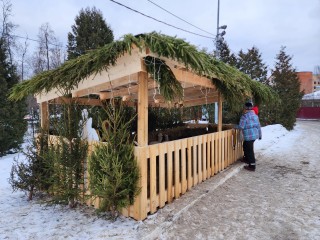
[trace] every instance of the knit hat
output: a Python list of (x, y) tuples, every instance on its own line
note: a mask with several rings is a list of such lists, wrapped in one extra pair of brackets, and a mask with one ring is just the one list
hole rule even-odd
[(245, 105), (245, 109), (247, 110), (251, 110), (253, 107), (253, 103), (249, 101), (250, 102), (246, 102)]

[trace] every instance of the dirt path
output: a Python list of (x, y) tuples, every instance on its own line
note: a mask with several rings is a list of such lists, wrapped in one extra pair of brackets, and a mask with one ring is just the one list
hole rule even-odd
[[(320, 138), (320, 122), (300, 121), (297, 125), (301, 134), (297, 134), (295, 131), (289, 132), (285, 138), (279, 140), (278, 144), (274, 144), (272, 148), (264, 149), (257, 155), (257, 172), (248, 172), (242, 169), (243, 164), (237, 164), (230, 169), (199, 185), (185, 197), (184, 196), (160, 211), (154, 219), (150, 216), (138, 229), (138, 238), (153, 239), (290, 239), (320, 239)], [(233, 174), (233, 176), (223, 184), (220, 184), (227, 174)]]

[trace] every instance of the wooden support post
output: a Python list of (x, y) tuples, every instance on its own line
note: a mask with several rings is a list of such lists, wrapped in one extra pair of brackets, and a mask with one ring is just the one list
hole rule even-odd
[(50, 130), (49, 129), (49, 107), (48, 102), (41, 102), (40, 105), (40, 112), (41, 124), (41, 128), (45, 130), (46, 131)]
[(138, 116), (137, 131), (138, 139), (138, 146), (136, 149), (136, 153), (138, 166), (140, 170), (140, 177), (139, 186), (141, 189), (140, 194), (136, 197), (134, 205), (134, 218), (137, 220), (144, 220), (147, 216), (147, 163), (146, 148), (145, 148), (148, 144), (148, 91), (147, 72), (138, 72), (138, 104), (137, 108)]
[(137, 220), (144, 220), (147, 216), (147, 163), (146, 148), (136, 147), (135, 150), (135, 155), (137, 158), (137, 163), (140, 170), (140, 173), (139, 186), (141, 190), (139, 194), (136, 198), (134, 204), (134, 215), (133, 217)]
[(218, 94), (218, 132), (222, 131), (222, 99), (220, 91)]
[(139, 72), (138, 75), (138, 125), (137, 129), (138, 141), (138, 145), (140, 146), (144, 146), (148, 145), (148, 80), (147, 78), (148, 76), (146, 72)]

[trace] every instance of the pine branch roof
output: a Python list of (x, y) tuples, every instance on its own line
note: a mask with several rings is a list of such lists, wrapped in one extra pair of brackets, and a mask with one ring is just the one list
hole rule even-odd
[[(130, 34), (126, 35), (120, 40), (107, 44), (103, 47), (89, 52), (75, 59), (66, 61), (63, 65), (55, 69), (38, 74), (29, 80), (18, 84), (13, 87), (11, 92), (9, 98), (13, 100), (20, 100), (31, 94), (35, 94), (46, 93), (54, 89), (73, 90), (86, 78), (93, 74), (97, 74), (103, 71), (107, 71), (117, 63), (117, 59), (127, 53), (131, 54), (131, 50), (138, 47), (140, 51), (148, 49), (157, 56), (173, 60), (183, 64), (189, 70), (201, 76), (204, 76), (212, 80), (218, 91), (222, 93), (224, 100), (228, 102), (230, 106), (242, 103), (247, 97), (253, 97), (257, 103), (275, 101), (277, 97), (269, 87), (251, 79), (246, 75), (234, 68), (216, 59), (204, 51), (199, 51), (196, 47), (181, 39), (154, 32), (145, 34), (141, 34), (134, 36)], [(162, 75), (164, 79), (161, 79), (159, 83), (164, 90), (163, 95), (168, 90), (166, 99), (169, 100), (176, 94), (181, 95), (181, 88), (178, 83), (173, 74), (170, 74), (170, 69), (162, 68), (169, 72)], [(155, 69), (147, 69), (149, 73)], [(163, 60), (161, 64), (166, 64)]]

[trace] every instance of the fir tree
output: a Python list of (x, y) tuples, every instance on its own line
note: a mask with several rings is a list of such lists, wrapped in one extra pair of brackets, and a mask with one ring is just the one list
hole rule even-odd
[[(248, 75), (251, 79), (256, 80), (269, 86), (270, 86), (269, 80), (267, 76), (267, 67), (263, 62), (261, 53), (260, 53), (258, 48), (254, 47), (250, 48), (246, 53), (241, 50), (239, 52), (237, 62), (237, 66), (239, 70)], [(255, 105), (259, 105), (259, 113), (260, 123), (263, 125), (267, 125), (270, 121), (269, 117), (270, 115), (270, 111), (269, 106), (265, 105), (266, 104), (261, 104), (254, 99), (252, 99)]]
[(9, 91), (19, 80), (17, 75), (15, 66), (11, 64), (8, 58), (7, 52), (8, 50), (6, 42), (3, 37), (0, 40), (0, 156), (5, 154), (9, 152), (9, 150), (14, 150), (18, 149), (20, 145), (23, 141), (23, 137), (27, 127), (27, 122), (22, 119), (26, 114), (26, 105), (24, 100), (12, 102), (7, 99), (7, 95)]
[(122, 208), (126, 207), (134, 202), (134, 198), (139, 192), (138, 184), (139, 176), (139, 171), (134, 153), (134, 147), (130, 131), (130, 124), (134, 117), (131, 120), (127, 121), (123, 106), (114, 104), (106, 105), (107, 120), (103, 122), (108, 124), (103, 125), (103, 139), (109, 139), (107, 143), (97, 145), (91, 155), (89, 161), (89, 187), (93, 196), (97, 196), (101, 198), (100, 209), (102, 211), (111, 211), (112, 216), (115, 220)]
[(82, 133), (83, 125), (86, 120), (85, 117), (81, 118), (81, 106), (75, 103), (68, 103), (60, 106), (60, 114), (55, 116), (56, 119), (52, 122), (53, 127), (58, 136), (55, 142), (49, 142), (48, 150), (44, 157), (45, 157), (50, 166), (51, 172), (50, 180), (51, 184), (50, 192), (53, 194), (53, 202), (67, 204), (72, 208), (76, 206), (78, 202), (83, 202), (84, 198), (85, 189), (83, 185), (84, 184), (85, 160), (87, 156), (88, 146), (87, 141), (82, 140)]
[(237, 62), (237, 57), (230, 51), (229, 46), (226, 41), (222, 38), (220, 38), (217, 42), (217, 46), (218, 52), (217, 57), (222, 61), (232, 66), (236, 66)]
[(255, 47), (250, 48), (252, 49), (248, 49), (248, 52), (246, 53), (241, 50), (240, 51), (238, 55), (237, 66), (238, 69), (249, 76), (250, 78), (261, 82), (267, 84), (267, 79), (268, 81), (267, 74), (267, 66), (263, 63), (261, 54), (259, 53), (259, 49)]
[(35, 193), (42, 191), (47, 190), (50, 185), (50, 174), (51, 170), (47, 160), (44, 157), (48, 147), (48, 141), (47, 143), (48, 136), (43, 132), (36, 137), (35, 136), (23, 152), (24, 157), (25, 155), (25, 160), (21, 161), (15, 159), (11, 169), (9, 181), (13, 191), (20, 190), (26, 192), (28, 195), (28, 200), (32, 200)]
[(295, 70), (290, 63), (292, 58), (285, 53), (285, 47), (282, 47), (279, 53), (276, 58), (275, 68), (272, 72), (273, 89), (278, 93), (281, 102), (273, 110), (272, 114), (274, 119), (276, 123), (281, 123), (287, 130), (292, 130), (296, 121), (296, 115), (298, 110), (300, 106), (301, 99), (303, 95), (303, 92), (300, 92), (300, 83)]
[(68, 32), (68, 59), (72, 59), (84, 54), (88, 50), (96, 49), (103, 46), (108, 43), (112, 42), (114, 38), (113, 33), (111, 29), (107, 24), (103, 18), (102, 13), (94, 7), (92, 9), (88, 8), (81, 10), (78, 16), (76, 16), (74, 25), (72, 25), (72, 32)]

